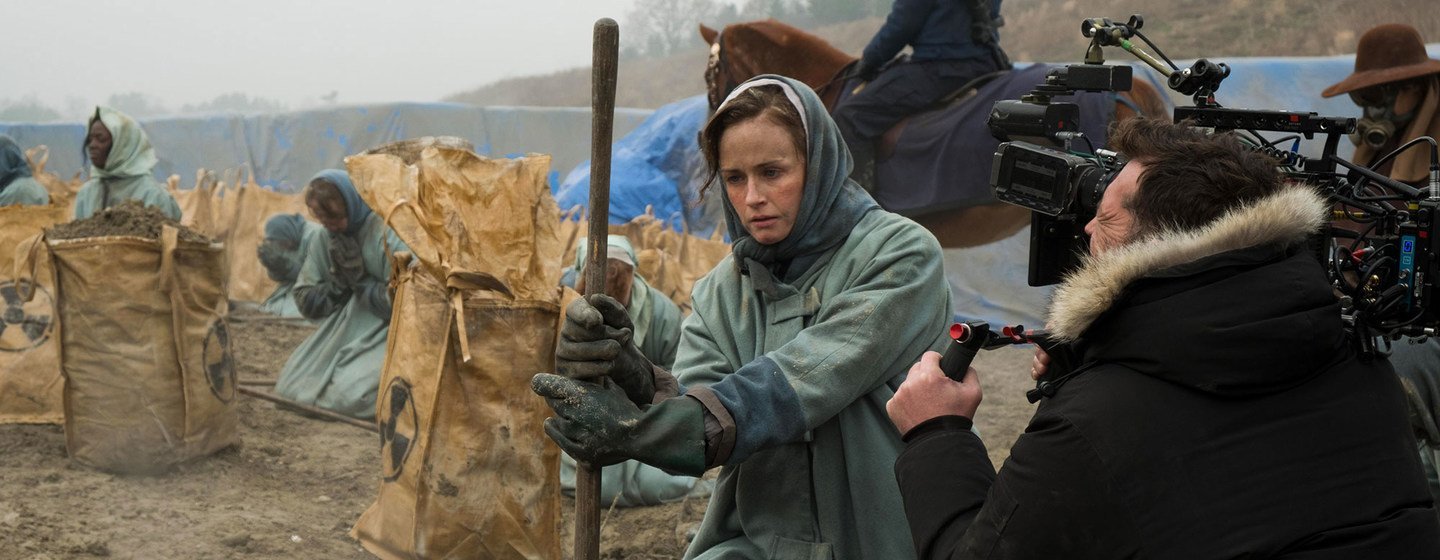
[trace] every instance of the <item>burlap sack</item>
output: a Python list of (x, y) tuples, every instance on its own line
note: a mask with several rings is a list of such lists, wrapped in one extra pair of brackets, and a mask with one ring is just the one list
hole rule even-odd
[(3, 300), (3, 312), (0, 316), (0, 423), (59, 423), (63, 421), (62, 395), (63, 385), (59, 360), (59, 344), (54, 325), (54, 286), (48, 262), (36, 262), (36, 270), (16, 271), (17, 249), (23, 256), (47, 227), (63, 221), (68, 217), (68, 208), (63, 205), (0, 207), (0, 296)]
[(50, 198), (51, 205), (60, 207), (66, 210), (64, 217), (68, 218), (74, 215), (74, 204), (79, 190), (83, 183), (78, 173), (68, 181), (63, 180), (53, 173), (46, 171), (45, 167), (48, 162), (49, 148), (45, 145), (38, 145), (24, 151), (27, 161), (31, 168), (33, 178), (45, 188)]
[(178, 241), (177, 229), (166, 226), (160, 240), (121, 236), (44, 241), (54, 272), (62, 370), (65, 377), (64, 403), (67, 451), (76, 462), (112, 472), (147, 473), (162, 471), (179, 462), (202, 456), (239, 442), (233, 401), (236, 393), (235, 374), (223, 312), (227, 304), (224, 281), (223, 249), (220, 245)]
[(269, 218), (278, 214), (307, 213), (301, 194), (282, 194), (262, 187), (238, 171), (226, 173), (239, 181), (233, 187), (216, 180), (216, 173), (198, 169), (195, 188), (171, 191), (182, 211), (181, 223), (222, 243), (226, 249), (225, 260), (229, 271), (228, 286), (230, 298), (240, 301), (263, 302), (273, 293), (277, 285), (269, 276), (257, 257), (257, 249), (264, 239), (264, 225)]
[(366, 549), (384, 559), (432, 558), (555, 559), (561, 557), (558, 452), (542, 431), (548, 408), (528, 390), (532, 374), (551, 370), (560, 314), (558, 282), (561, 243), (557, 234), (558, 212), (546, 186), (549, 156), (531, 156), (510, 160), (482, 158), (462, 146), (433, 142), (407, 142), (346, 159), (349, 172), (365, 202), (382, 213), (417, 257), (412, 265), (396, 269), (394, 307), (376, 414), (382, 430), (381, 483), (376, 502), (363, 514), (351, 533)]

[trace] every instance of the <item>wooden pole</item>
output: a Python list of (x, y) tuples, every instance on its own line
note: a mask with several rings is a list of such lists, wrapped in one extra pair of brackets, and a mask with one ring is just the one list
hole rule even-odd
[[(607, 248), (611, 158), (611, 146), (613, 139), (613, 121), (618, 63), (618, 24), (610, 18), (596, 20), (593, 29), (592, 72), (592, 129), (589, 219), (587, 245), (587, 259), (584, 274), (586, 296), (605, 293), (606, 280)], [(600, 539), (600, 503), (601, 481), (599, 468), (587, 463), (578, 463), (576, 486), (576, 521), (574, 559), (579, 560), (598, 560)]]
[(246, 395), (297, 409), (309, 414), (313, 414), (331, 420), (362, 428), (372, 432), (379, 433), (379, 428), (374, 422), (368, 422), (339, 414), (329, 410), (297, 402), (277, 395), (243, 386), (238, 386), (237, 391)]

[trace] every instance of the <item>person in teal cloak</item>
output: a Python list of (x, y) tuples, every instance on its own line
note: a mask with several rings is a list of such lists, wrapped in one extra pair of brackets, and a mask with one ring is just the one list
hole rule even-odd
[(0, 134), (0, 206), (17, 205), (30, 205), (41, 206), (50, 204), (48, 192), (32, 178), (32, 173), (21, 149), (15, 141), (7, 135)]
[(951, 308), (937, 240), (917, 224), (881, 209), (849, 176), (853, 163), (837, 129), (814, 92), (799, 81), (765, 74), (744, 83), (729, 96), (701, 131), (701, 145), (713, 178), (720, 180), (733, 252), (694, 286), (692, 313), (685, 319), (672, 375), (643, 357), (632, 339), (633, 326), (623, 307), (608, 297), (581, 298), (569, 307), (557, 349), (556, 374), (536, 374), (531, 386), (554, 410), (544, 427), (552, 439), (575, 458), (598, 466), (636, 459), (677, 474), (698, 475), (712, 467), (722, 467), (707, 512), (685, 556), (692, 559), (747, 558), (907, 559), (915, 556), (892, 468), (902, 444), (884, 409), (905, 372), (926, 350), (939, 349)]
[(291, 318), (303, 317), (293, 295), (294, 286), (305, 259), (305, 248), (310, 237), (317, 235), (327, 235), (323, 227), (307, 220), (299, 214), (280, 214), (269, 218), (264, 227), (264, 238), (256, 252), (270, 279), (279, 285), (261, 306), (261, 310), (274, 315)]
[[(605, 293), (624, 306), (634, 325), (632, 336), (643, 356), (654, 365), (669, 370), (673, 363), (680, 336), (681, 313), (677, 305), (659, 291), (651, 287), (636, 270), (636, 256), (633, 247), (624, 235), (609, 235), (607, 241), (607, 279)], [(713, 482), (689, 476), (669, 474), (660, 469), (631, 460), (602, 468), (602, 500), (607, 506), (613, 502), (617, 507), (637, 507), (678, 501), (687, 497), (704, 497), (713, 489)], [(562, 283), (583, 292), (585, 288), (583, 274), (587, 257), (587, 246), (582, 238), (574, 265), (562, 274)], [(570, 456), (562, 453), (560, 475), (562, 492), (573, 495), (575, 489), (576, 463)]]
[(317, 330), (294, 351), (282, 369), (275, 391), (284, 397), (362, 419), (374, 419), (376, 397), (385, 351), (392, 306), (388, 288), (390, 266), (387, 252), (408, 250), (399, 239), (361, 199), (345, 171), (331, 169), (320, 172), (310, 182), (304, 195), (307, 207), (326, 231), (306, 236), (303, 261), (292, 294), (301, 315), (319, 322)]
[(175, 200), (153, 176), (153, 169), (158, 159), (143, 128), (129, 116), (107, 107), (98, 107), (89, 121), (85, 150), (91, 164), (90, 178), (79, 190), (75, 204), (75, 219), (84, 219), (127, 200), (138, 200), (144, 205), (158, 208), (167, 216), (177, 221), (181, 219), (181, 211)]

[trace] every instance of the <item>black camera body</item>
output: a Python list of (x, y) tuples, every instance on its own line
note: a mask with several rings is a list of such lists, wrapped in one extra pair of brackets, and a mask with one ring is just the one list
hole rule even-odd
[[(1020, 100), (997, 102), (988, 122), (994, 136), (1002, 141), (995, 152), (990, 179), (997, 199), (1032, 209), (1029, 285), (1036, 286), (1058, 283), (1081, 262), (1089, 247), (1083, 228), (1091, 220), (1108, 184), (1124, 164), (1121, 155), (1090, 147), (1089, 153), (1077, 151), (1074, 140), (1091, 141), (1077, 132), (1078, 105), (1050, 102), (1051, 98), (1081, 91), (1127, 91), (1131, 84), (1130, 66), (1104, 66), (1101, 46), (1121, 46), (1167, 77), (1169, 88), (1194, 97), (1195, 107), (1176, 107), (1174, 121), (1219, 132), (1234, 131), (1253, 148), (1274, 158), (1288, 181), (1310, 185), (1337, 205), (1330, 229), (1317, 234), (1311, 242), (1341, 300), (1341, 314), (1364, 355), (1381, 353), (1377, 340), (1440, 335), (1440, 294), (1434, 290), (1440, 277), (1440, 155), (1432, 148), (1431, 185), (1427, 193), (1335, 156), (1340, 138), (1355, 131), (1356, 119), (1295, 112), (1221, 108), (1213, 95), (1231, 68), (1202, 59), (1184, 70), (1160, 55), (1166, 65), (1129, 39), (1150, 40), (1138, 31), (1144, 19), (1133, 15), (1127, 24), (1097, 17), (1082, 22), (1082, 33), (1091, 40), (1085, 63), (1052, 70), (1044, 83)], [(1325, 136), (1323, 156), (1312, 159), (1281, 147), (1259, 135), (1259, 131), (1285, 133), (1296, 139)]]
[(1027, 283), (1033, 286), (1047, 285), (1059, 282), (1065, 274), (1077, 268), (1088, 244), (1083, 232), (1084, 227), (1094, 215), (1105, 188), (1122, 165), (1113, 154), (1089, 158), (1070, 154), (1022, 141), (1012, 141), (999, 144), (993, 160), (990, 182), (998, 200), (1032, 209), (1031, 240)]

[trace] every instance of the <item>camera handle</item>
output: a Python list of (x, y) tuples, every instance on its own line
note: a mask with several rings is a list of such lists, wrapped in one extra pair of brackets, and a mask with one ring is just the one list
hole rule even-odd
[(1130, 40), (1144, 24), (1142, 15), (1134, 14), (1124, 24), (1105, 18), (1089, 18), (1081, 22), (1082, 35), (1092, 40), (1086, 51), (1085, 64), (1104, 64), (1103, 46), (1117, 46), (1130, 53), (1165, 77), (1169, 88), (1185, 95), (1191, 95), (1195, 105), (1199, 107), (1216, 106), (1214, 95), (1220, 84), (1230, 74), (1230, 67), (1223, 63), (1215, 63), (1205, 59), (1198, 59), (1190, 67), (1182, 69), (1173, 67), (1168, 58), (1162, 60)]

